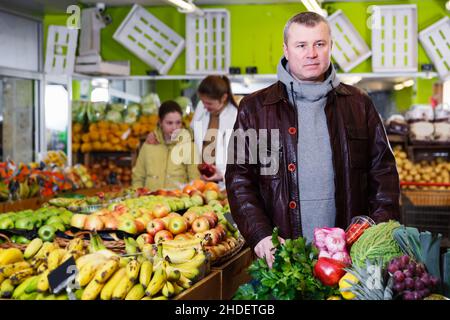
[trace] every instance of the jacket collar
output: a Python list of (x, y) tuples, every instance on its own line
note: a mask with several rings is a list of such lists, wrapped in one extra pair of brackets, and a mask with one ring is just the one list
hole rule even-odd
[[(276, 83), (270, 87), (269, 86), (268, 92), (263, 102), (263, 105), (270, 105), (275, 104), (284, 99), (288, 99), (287, 94), (286, 87), (282, 82), (278, 81)], [(352, 94), (346, 87), (346, 86), (341, 83), (333, 90), (329, 92), (335, 92), (340, 95), (346, 96), (348, 95), (352, 95)]]

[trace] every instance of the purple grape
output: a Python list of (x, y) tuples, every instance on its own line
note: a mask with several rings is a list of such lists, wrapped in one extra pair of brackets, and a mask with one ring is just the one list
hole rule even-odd
[(406, 288), (409, 289), (413, 289), (415, 285), (415, 284), (414, 280), (410, 277), (406, 277), (408, 278), (405, 278), (404, 283)]
[(405, 267), (410, 261), (410, 259), (408, 255), (403, 255), (405, 256), (400, 257), (400, 261), (402, 265), (403, 264)]
[(413, 274), (414, 274), (416, 270), (416, 266), (414, 262), (410, 262), (407, 266), (408, 267), (406, 267), (408, 271), (409, 271)]
[(416, 275), (420, 277), (421, 276), (425, 273), (425, 268), (423, 264), (418, 264), (416, 267)]
[(413, 296), (413, 300), (418, 300), (422, 299), (422, 298), (419, 292), (415, 291), (414, 290), (412, 294)]
[(405, 277), (407, 278), (411, 278), (413, 277), (413, 273), (409, 270), (404, 270), (403, 272)]
[(395, 283), (393, 288), (394, 288), (395, 291), (399, 293), (403, 292), (405, 288), (405, 286), (404, 282), (400, 282), (402, 283)]
[(394, 274), (395, 272), (399, 270), (398, 264), (394, 263), (391, 263), (388, 267), (388, 271), (390, 274)]
[(425, 284), (419, 279), (418, 278), (415, 282), (415, 289), (418, 291), (423, 290), (425, 288)]
[(405, 277), (405, 276), (402, 271), (399, 270), (397, 271), (393, 274), (394, 279), (396, 282), (400, 282), (404, 281)]
[(426, 288), (422, 290), (421, 291), (422, 298), (428, 297), (430, 295), (431, 291), (427, 288)]
[(414, 300), (414, 297), (413, 292), (406, 290), (408, 291), (404, 291), (403, 294), (403, 300)]
[(424, 284), (427, 287), (429, 287), (431, 283), (430, 276), (426, 273), (422, 274), (422, 275), (420, 279)]
[(431, 284), (434, 288), (435, 287), (438, 285), (439, 281), (439, 279), (437, 277), (433, 276), (431, 276), (430, 279)]

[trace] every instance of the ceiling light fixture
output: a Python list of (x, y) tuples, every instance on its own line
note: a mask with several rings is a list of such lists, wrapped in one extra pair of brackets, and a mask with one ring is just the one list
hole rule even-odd
[(403, 83), (399, 83), (399, 84), (394, 85), (394, 90), (398, 91), (403, 89), (404, 87)]
[(176, 6), (177, 7), (179, 12), (186, 13), (191, 13), (196, 14), (202, 16), (204, 15), (204, 12), (195, 5), (192, 1), (193, 0), (165, 0), (168, 2)]
[(326, 16), (328, 15), (326, 10), (322, 9), (320, 4), (321, 3), (317, 2), (321, 0), (301, 0), (301, 1), (308, 11), (311, 11), (321, 15), (324, 17), (328, 17)]
[(413, 79), (409, 79), (411, 80), (407, 80), (402, 83), (404, 87), (409, 87), (413, 86), (415, 82), (414, 81)]

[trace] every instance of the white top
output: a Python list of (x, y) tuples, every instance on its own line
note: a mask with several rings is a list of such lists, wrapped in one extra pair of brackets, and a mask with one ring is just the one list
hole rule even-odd
[[(232, 134), (238, 111), (236, 107), (229, 102), (219, 115), (219, 126), (215, 152), (217, 169), (225, 176), (227, 161), (227, 151), (229, 140)], [(204, 139), (208, 128), (210, 117), (210, 112), (207, 111), (201, 101), (198, 102), (191, 124), (194, 134), (194, 141), (200, 154), (202, 152)]]

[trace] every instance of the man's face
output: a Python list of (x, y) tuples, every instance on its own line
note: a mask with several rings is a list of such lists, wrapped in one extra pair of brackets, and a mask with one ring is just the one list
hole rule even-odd
[(328, 26), (324, 22), (320, 22), (313, 27), (294, 23), (289, 27), (287, 44), (283, 46), (285, 56), (289, 63), (290, 72), (299, 80), (314, 81), (323, 81), (325, 73), (329, 67), (330, 63), (332, 43)]

